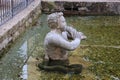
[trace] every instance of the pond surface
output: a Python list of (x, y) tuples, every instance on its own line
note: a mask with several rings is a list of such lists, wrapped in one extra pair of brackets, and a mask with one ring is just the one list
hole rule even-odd
[[(73, 26), (79, 31), (83, 32), (87, 37), (87, 39), (82, 41), (80, 45), (75, 51), (69, 52), (69, 59), (71, 64), (76, 63), (82, 64), (84, 67), (83, 71), (82, 73), (78, 75), (72, 74), (53, 73), (49, 73), (44, 71), (40, 71), (41, 74), (37, 80), (56, 80), (60, 79), (65, 80), (110, 80), (120, 80), (120, 16), (85, 16), (81, 17), (77, 16), (74, 16), (70, 17), (66, 17), (66, 18), (68, 25), (72, 25)], [(21, 76), (22, 72), (22, 67), (29, 57), (30, 56), (31, 56), (40, 60), (41, 62), (43, 55), (44, 51), (43, 44), (44, 38), (49, 29), (47, 26), (46, 19), (46, 15), (41, 15), (37, 25), (29, 29), (17, 40), (16, 41), (7, 52), (8, 53), (4, 56), (3, 57), (0, 62), (0, 79), (5, 80), (19, 80)]]

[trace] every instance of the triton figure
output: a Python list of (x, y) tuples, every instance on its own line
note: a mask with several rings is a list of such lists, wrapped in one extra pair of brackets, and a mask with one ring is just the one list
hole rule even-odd
[(50, 26), (51, 31), (48, 33), (47, 34), (44, 41), (45, 52), (45, 56), (43, 62), (38, 65), (39, 68), (47, 71), (56, 71), (66, 73), (72, 72), (75, 73), (81, 73), (82, 69), (82, 65), (80, 64), (75, 64), (69, 65), (68, 55), (68, 51), (72, 51), (76, 49), (79, 45), (82, 39), (86, 39), (86, 37), (82, 32), (78, 32), (77, 30), (70, 26), (67, 26), (65, 19), (62, 12), (57, 12), (59, 13), (55, 12), (57, 13), (53, 13), (49, 15), (48, 15), (47, 19), (48, 23), (49, 28)]

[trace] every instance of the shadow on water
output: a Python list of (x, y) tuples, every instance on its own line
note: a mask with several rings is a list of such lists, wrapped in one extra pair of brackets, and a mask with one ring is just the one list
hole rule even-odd
[[(68, 24), (75, 26), (76, 29), (84, 33), (88, 37), (87, 40), (85, 40), (81, 41), (81, 45), (74, 51), (69, 53), (69, 59), (71, 64), (75, 63), (79, 63), (83, 65), (84, 67), (83, 72), (79, 75), (71, 74), (71, 73), (64, 75), (66, 74), (58, 73), (49, 73), (44, 71), (40, 71), (41, 74), (37, 80), (56, 80), (60, 79), (67, 80), (93, 80), (119, 80), (120, 78), (120, 60), (119, 62), (120, 54), (120, 35), (119, 37), (120, 29), (120, 17), (118, 16), (87, 16), (81, 17), (77, 16), (74, 16), (70, 17), (66, 17)], [(1, 59), (0, 64), (0, 79), (5, 80), (17, 80), (21, 79), (19, 78), (22, 73), (22, 65), (23, 67), (25, 61), (30, 57), (28, 56), (33, 56), (34, 58), (38, 58), (42, 60), (44, 49), (43, 44), (44, 38), (49, 29), (47, 26), (46, 19), (46, 15), (42, 15), (38, 21), (38, 24), (35, 26), (29, 29), (11, 46), (10, 50), (8, 50), (7, 54)], [(25, 77), (27, 78), (28, 76), (26, 75)]]

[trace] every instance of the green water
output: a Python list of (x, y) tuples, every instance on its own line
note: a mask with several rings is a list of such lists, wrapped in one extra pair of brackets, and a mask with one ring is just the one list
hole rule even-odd
[(120, 30), (120, 16), (99, 16), (93, 17), (95, 16), (91, 16), (87, 17), (75, 17), (67, 18), (67, 20), (70, 24), (71, 25), (75, 26), (78, 30), (83, 32), (87, 35), (88, 39), (83, 43), (89, 45), (95, 44), (93, 45), (110, 45), (108, 46), (112, 45), (119, 46), (120, 44), (120, 36), (119, 38)]
[[(107, 80), (109, 79), (116, 80), (120, 79), (120, 16), (99, 16), (95, 17), (91, 16), (93, 17), (72, 17), (67, 19), (67, 20), (70, 24), (74, 26), (79, 30), (85, 33), (87, 36), (88, 37), (87, 40), (82, 42), (81, 45), (88, 45), (85, 47), (86, 46), (82, 46), (85, 48), (80, 47), (81, 51), (85, 51), (86, 51), (83, 56), (84, 59), (86, 59), (93, 64), (93, 65), (89, 67), (90, 71), (92, 71), (97, 77), (97, 79), (103, 79)], [(83, 52), (80, 52), (80, 53), (81, 54)]]
[[(75, 51), (71, 52), (70, 53), (69, 58), (71, 63), (78, 63), (83, 64), (84, 68), (82, 73), (78, 75), (72, 74), (53, 73), (42, 71), (40, 71), (41, 75), (38, 80), (56, 80), (60, 79), (65, 80), (119, 80), (120, 78), (120, 31), (120, 16), (85, 16), (81, 17), (77, 16), (74, 16), (70, 17), (66, 17), (67, 22), (69, 25), (73, 25), (76, 29), (84, 33), (87, 37), (87, 39), (82, 41), (81, 40), (81, 44)], [(47, 26), (46, 19), (46, 15), (42, 15), (38, 21), (40, 23), (29, 29), (13, 44), (9, 50), (8, 49), (7, 55), (3, 56), (3, 57), (0, 62), (0, 79), (5, 80), (16, 80), (20, 79), (19, 76), (20, 74), (21, 76), (21, 68), (24, 62), (29, 56), (33, 56), (34, 58), (38, 57), (36, 58), (42, 59), (44, 51), (43, 43), (45, 35), (49, 30), (49, 28)]]

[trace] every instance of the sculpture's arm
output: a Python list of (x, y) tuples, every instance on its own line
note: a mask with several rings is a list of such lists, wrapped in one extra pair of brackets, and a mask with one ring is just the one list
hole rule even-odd
[(62, 36), (65, 38), (63, 39), (70, 40), (68, 39), (73, 40), (75, 39), (66, 31), (63, 31), (65, 32), (62, 32)]
[(81, 39), (86, 39), (87, 38), (82, 32), (78, 32), (77, 30), (70, 26), (66, 26), (65, 29), (66, 32), (67, 30), (68, 34), (67, 33), (68, 37), (73, 38), (74, 40), (74, 36), (76, 36)]
[(65, 32), (66, 30), (68, 34), (67, 35), (68, 37), (73, 38), (75, 36), (73, 35), (77, 35), (74, 33), (77, 33), (76, 29), (73, 28), (69, 26), (66, 26), (65, 28)]
[(67, 50), (71, 51), (75, 49), (79, 46), (81, 39), (77, 38), (76, 38), (73, 40), (71, 42), (66, 40), (62, 37), (58, 35), (54, 35), (50, 37), (48, 43), (51, 45), (59, 46), (60, 47)]

